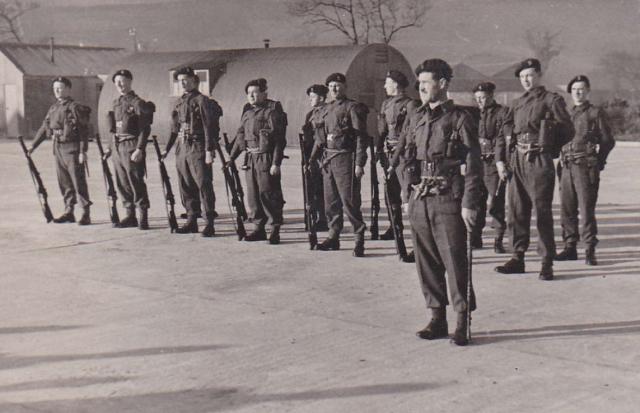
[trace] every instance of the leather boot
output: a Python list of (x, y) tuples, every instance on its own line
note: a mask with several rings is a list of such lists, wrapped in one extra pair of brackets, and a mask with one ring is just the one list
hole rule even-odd
[(141, 208), (140, 207), (139, 212), (140, 219), (138, 223), (138, 228), (141, 230), (147, 230), (149, 229), (148, 218), (148, 209), (146, 208)]
[(85, 225), (89, 225), (91, 224), (90, 213), (90, 208), (91, 207), (87, 206), (83, 208), (83, 212), (81, 217), (79, 221), (78, 220), (78, 225), (85, 226)]
[(201, 233), (202, 237), (213, 237), (215, 234), (215, 229), (214, 225), (215, 215), (212, 213), (208, 213), (206, 219), (207, 222), (205, 227)]
[(394, 240), (394, 235), (393, 229), (394, 228), (390, 227), (380, 236), (380, 240)]
[(58, 217), (53, 219), (54, 224), (55, 223), (73, 223), (75, 222), (75, 218), (73, 210), (73, 207), (68, 207), (62, 215)]
[(197, 219), (195, 215), (189, 215), (185, 224), (177, 229), (175, 232), (179, 234), (198, 233), (198, 230)]
[(356, 239), (354, 249), (352, 253), (353, 257), (364, 257), (365, 248), (364, 247), (364, 238), (363, 234), (356, 234)]
[(459, 346), (466, 346), (469, 342), (467, 335), (468, 322), (467, 317), (467, 312), (458, 312), (457, 315), (457, 325), (453, 336), (451, 342)]
[(592, 266), (594, 266), (598, 265), (595, 253), (595, 245), (594, 247), (593, 245), (588, 247), (585, 251), (585, 264)]
[(502, 235), (498, 235), (494, 240), (494, 253), (498, 254), (502, 254), (506, 253), (506, 252), (503, 245), (503, 237)]
[(274, 225), (272, 230), (270, 234), (269, 233), (268, 243), (271, 245), (275, 245), (280, 244), (280, 225)]
[(448, 326), (446, 316), (446, 308), (431, 308), (432, 317), (428, 325), (423, 329), (415, 333), (421, 339), (431, 340), (440, 338), (444, 338), (448, 336)]
[(471, 245), (472, 249), (482, 249), (483, 245), (482, 235), (481, 232), (479, 233), (472, 233), (471, 237), (472, 237), (471, 241)]
[(541, 269), (539, 275), (539, 279), (545, 281), (549, 281), (554, 279), (553, 268), (553, 260), (543, 260), (541, 267)]
[(502, 274), (513, 274), (524, 273), (525, 269), (524, 254), (522, 253), (518, 253), (507, 261), (504, 265), (495, 267), (495, 271)]
[(400, 257), (400, 260), (405, 263), (415, 263), (415, 255), (414, 251), (412, 251), (403, 257)]
[(325, 251), (339, 250), (340, 248), (340, 241), (338, 237), (334, 238), (328, 237), (322, 242), (316, 245), (316, 250)]
[(265, 241), (267, 240), (267, 236), (264, 227), (259, 227), (261, 228), (256, 228), (256, 229), (246, 236), (244, 240), (248, 242), (261, 241)]
[(129, 228), (136, 227), (138, 226), (138, 222), (136, 218), (135, 209), (131, 208), (127, 210), (127, 212), (126, 216), (122, 221), (121, 219), (119, 227), (122, 228)]
[(556, 254), (554, 260), (561, 261), (571, 261), (576, 260), (578, 259), (577, 250), (575, 246), (565, 246), (565, 248), (560, 253)]

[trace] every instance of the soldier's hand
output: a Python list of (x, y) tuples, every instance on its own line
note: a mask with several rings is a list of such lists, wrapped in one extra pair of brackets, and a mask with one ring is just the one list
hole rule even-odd
[(465, 224), (466, 228), (468, 232), (471, 232), (474, 226), (475, 226), (477, 215), (477, 211), (473, 209), (465, 208), (463, 207), (461, 211), (461, 215)]
[(35, 150), (36, 149), (32, 146), (30, 146), (27, 150), (28, 155), (31, 155)]
[(310, 173), (311, 171), (311, 166), (309, 162), (305, 163), (303, 167), (304, 167), (304, 171), (307, 173)]
[(496, 166), (498, 173), (498, 174), (501, 180), (505, 180), (508, 178), (508, 174), (505, 163), (502, 161), (498, 161), (496, 162)]
[(161, 157), (160, 155), (161, 160), (165, 160), (168, 155), (168, 151), (166, 150), (165, 150), (161, 152)]
[(391, 166), (389, 166), (386, 170), (387, 174), (389, 175), (393, 174), (394, 170), (395, 169)]
[(102, 158), (103, 160), (107, 160), (112, 154), (112, 153), (111, 149), (107, 149), (104, 153)]
[(280, 167), (276, 165), (272, 165), (270, 169), (270, 173), (273, 177), (274, 176), (280, 175)]
[(84, 164), (86, 160), (86, 153), (84, 152), (80, 152), (79, 154), (78, 161), (80, 164)]
[(205, 154), (205, 163), (208, 164), (212, 164), (213, 162), (213, 153), (210, 151), (206, 151)]
[(356, 166), (355, 169), (355, 174), (356, 178), (360, 179), (364, 174), (364, 168), (361, 166)]
[(138, 149), (136, 149), (132, 154), (130, 159), (134, 162), (141, 162), (143, 159), (143, 154), (142, 150)]

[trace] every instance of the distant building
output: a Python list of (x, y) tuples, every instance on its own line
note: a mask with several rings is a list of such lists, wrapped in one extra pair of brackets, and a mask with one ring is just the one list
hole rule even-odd
[(489, 81), (489, 77), (465, 64), (466, 63), (460, 63), (452, 67), (453, 73), (453, 77), (448, 90), (448, 95), (456, 104), (470, 106), (476, 106), (473, 94), (473, 88), (479, 83)]
[(497, 102), (504, 105), (508, 105), (516, 98), (522, 95), (524, 92), (519, 80), (515, 75), (515, 71), (519, 64), (520, 63), (516, 63), (490, 76), (490, 81), (496, 84), (496, 90), (494, 96)]
[(20, 136), (33, 136), (39, 127), (49, 107), (55, 100), (52, 92), (51, 81), (56, 76), (66, 76), (73, 82), (72, 97), (92, 108), (92, 121), (95, 127), (99, 95), (105, 78), (114, 61), (121, 59), (127, 52), (122, 49), (102, 47), (87, 47), (59, 45), (0, 43), (0, 138)]

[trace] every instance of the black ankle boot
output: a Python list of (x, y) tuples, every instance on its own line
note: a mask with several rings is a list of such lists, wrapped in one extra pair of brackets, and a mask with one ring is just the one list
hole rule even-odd
[(140, 208), (139, 213), (140, 219), (138, 223), (138, 228), (141, 230), (147, 230), (149, 229), (148, 218), (148, 210), (145, 208)]
[(364, 257), (365, 254), (364, 239), (363, 237), (357, 237), (356, 240), (354, 248), (352, 255), (355, 257)]
[(201, 233), (202, 237), (213, 237), (215, 234), (215, 229), (214, 222), (215, 216), (212, 212), (212, 214), (207, 214), (207, 219), (206, 217), (207, 222), (205, 227)]
[(494, 240), (494, 253), (498, 254), (502, 254), (506, 253), (506, 252), (503, 245), (503, 240), (502, 236), (497, 236)]
[(402, 262), (407, 263), (415, 263), (415, 255), (414, 251), (412, 251), (403, 257), (401, 255), (400, 259)]
[(578, 259), (577, 250), (575, 246), (566, 246), (560, 253), (556, 254), (556, 255), (554, 259), (558, 261), (563, 261), (576, 260)]
[(446, 338), (448, 335), (448, 326), (446, 318), (446, 308), (432, 308), (432, 317), (428, 325), (423, 329), (415, 333), (419, 338), (427, 340), (431, 340), (441, 338)]
[(549, 281), (554, 279), (553, 266), (553, 261), (551, 260), (543, 260), (541, 267), (541, 269), (539, 275), (539, 279), (545, 281)]
[(595, 246), (589, 246), (585, 251), (585, 264), (593, 266), (599, 265), (598, 264), (595, 253)]
[(495, 267), (495, 271), (502, 274), (516, 274), (525, 272), (525, 267), (524, 258), (523, 254), (518, 254), (507, 261), (504, 265)]
[(316, 246), (316, 250), (324, 251), (328, 251), (339, 250), (340, 248), (340, 241), (338, 237), (334, 238), (328, 237), (330, 238), (327, 238)]
[(280, 225), (274, 225), (268, 239), (268, 243), (271, 245), (276, 245), (280, 244)]
[(91, 224), (90, 213), (90, 207), (88, 206), (83, 208), (83, 212), (81, 217), (79, 221), (78, 220), (78, 225), (83, 226), (89, 225)]
[(197, 233), (198, 233), (198, 231), (197, 218), (192, 215), (188, 217), (187, 222), (176, 230), (176, 233), (180, 234)]
[(136, 227), (138, 226), (138, 222), (136, 218), (135, 209), (128, 209), (127, 212), (126, 217), (122, 220), (120, 221), (119, 228), (127, 228)]
[(458, 312), (457, 315), (457, 326), (451, 341), (455, 344), (459, 346), (466, 346), (469, 342), (467, 333), (468, 327), (467, 312)]
[(73, 210), (73, 208), (69, 208), (65, 210), (65, 211), (62, 215), (58, 217), (53, 219), (54, 224), (55, 223), (73, 223), (75, 222), (75, 218)]
[(394, 228), (390, 227), (380, 236), (380, 240), (392, 240), (396, 237), (394, 235), (393, 229)]
[(266, 233), (264, 228), (262, 227), (263, 228), (258, 228), (256, 229), (246, 236), (244, 240), (248, 242), (262, 241), (266, 241), (267, 239)]

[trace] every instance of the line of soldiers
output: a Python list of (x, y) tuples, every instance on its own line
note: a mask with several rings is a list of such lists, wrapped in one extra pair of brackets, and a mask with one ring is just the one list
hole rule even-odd
[[(570, 115), (562, 97), (541, 87), (541, 66), (537, 59), (525, 59), (514, 72), (526, 92), (506, 109), (495, 101), (493, 83), (480, 83), (473, 91), (480, 112), (455, 104), (446, 96), (452, 77), (451, 65), (440, 59), (426, 59), (415, 70), (419, 102), (407, 97), (408, 78), (396, 69), (388, 72), (383, 86), (388, 96), (381, 106), (374, 158), (384, 169), (391, 217), (401, 225), (404, 204), (410, 221), (414, 252), (404, 260), (415, 263), (431, 321), (416, 335), (429, 340), (449, 336), (446, 314), (448, 281), (452, 305), (459, 318), (452, 340), (457, 345), (467, 345), (470, 314), (476, 307), (467, 254), (467, 242), (480, 249), (487, 206), (495, 229), (494, 252), (504, 254), (503, 237), (508, 228), (513, 257), (495, 270), (502, 274), (524, 273), (524, 255), (529, 246), (531, 211), (535, 210), (539, 236), (538, 253), (543, 258), (539, 279), (553, 280), (553, 260), (577, 260), (578, 213), (580, 209), (583, 241), (587, 244), (586, 262), (595, 266), (596, 227), (595, 208), (600, 173), (614, 144), (604, 111), (588, 103), (589, 81), (584, 75), (573, 78), (567, 88), (575, 103)], [(328, 237), (316, 246), (321, 251), (339, 250), (345, 212), (355, 233), (354, 257), (363, 257), (365, 225), (361, 209), (361, 185), (370, 139), (366, 129), (368, 107), (347, 97), (346, 75), (334, 72), (321, 84), (312, 85), (306, 91), (312, 107), (303, 126), (305, 170), (312, 176), (311, 201), (317, 230), (328, 230)], [(279, 102), (268, 99), (266, 79), (254, 79), (245, 84), (247, 100), (226, 167), (244, 151), (248, 202), (254, 229), (245, 239), (279, 244), (284, 202), (280, 174), (286, 140), (287, 116)], [(176, 145), (176, 164), (181, 195), (188, 217), (177, 233), (198, 233), (197, 218), (204, 212), (206, 223), (202, 236), (214, 236), (215, 204), (211, 167), (215, 151), (219, 149), (221, 106), (198, 91), (198, 78), (190, 67), (174, 72), (184, 92), (173, 110), (171, 134), (162, 158)], [(118, 185), (127, 214), (118, 226), (147, 229), (149, 202), (144, 177), (145, 148), (152, 120), (153, 105), (140, 99), (131, 89), (132, 73), (121, 69), (112, 78), (120, 94), (110, 113), (113, 139), (105, 157), (112, 154)], [(74, 222), (73, 208), (78, 198), (84, 210), (79, 224), (89, 224), (89, 199), (83, 165), (86, 161), (88, 112), (69, 98), (70, 80), (57, 77), (52, 84), (57, 101), (50, 109), (29, 153), (48, 135), (53, 137), (59, 182), (65, 201), (65, 213), (54, 222)], [(556, 174), (553, 159), (559, 156), (564, 251), (556, 255), (551, 206)], [(400, 235), (390, 228), (381, 237), (390, 240)], [(508, 193), (508, 217), (505, 211), (505, 197)], [(140, 220), (136, 220), (135, 207), (139, 209)]]

